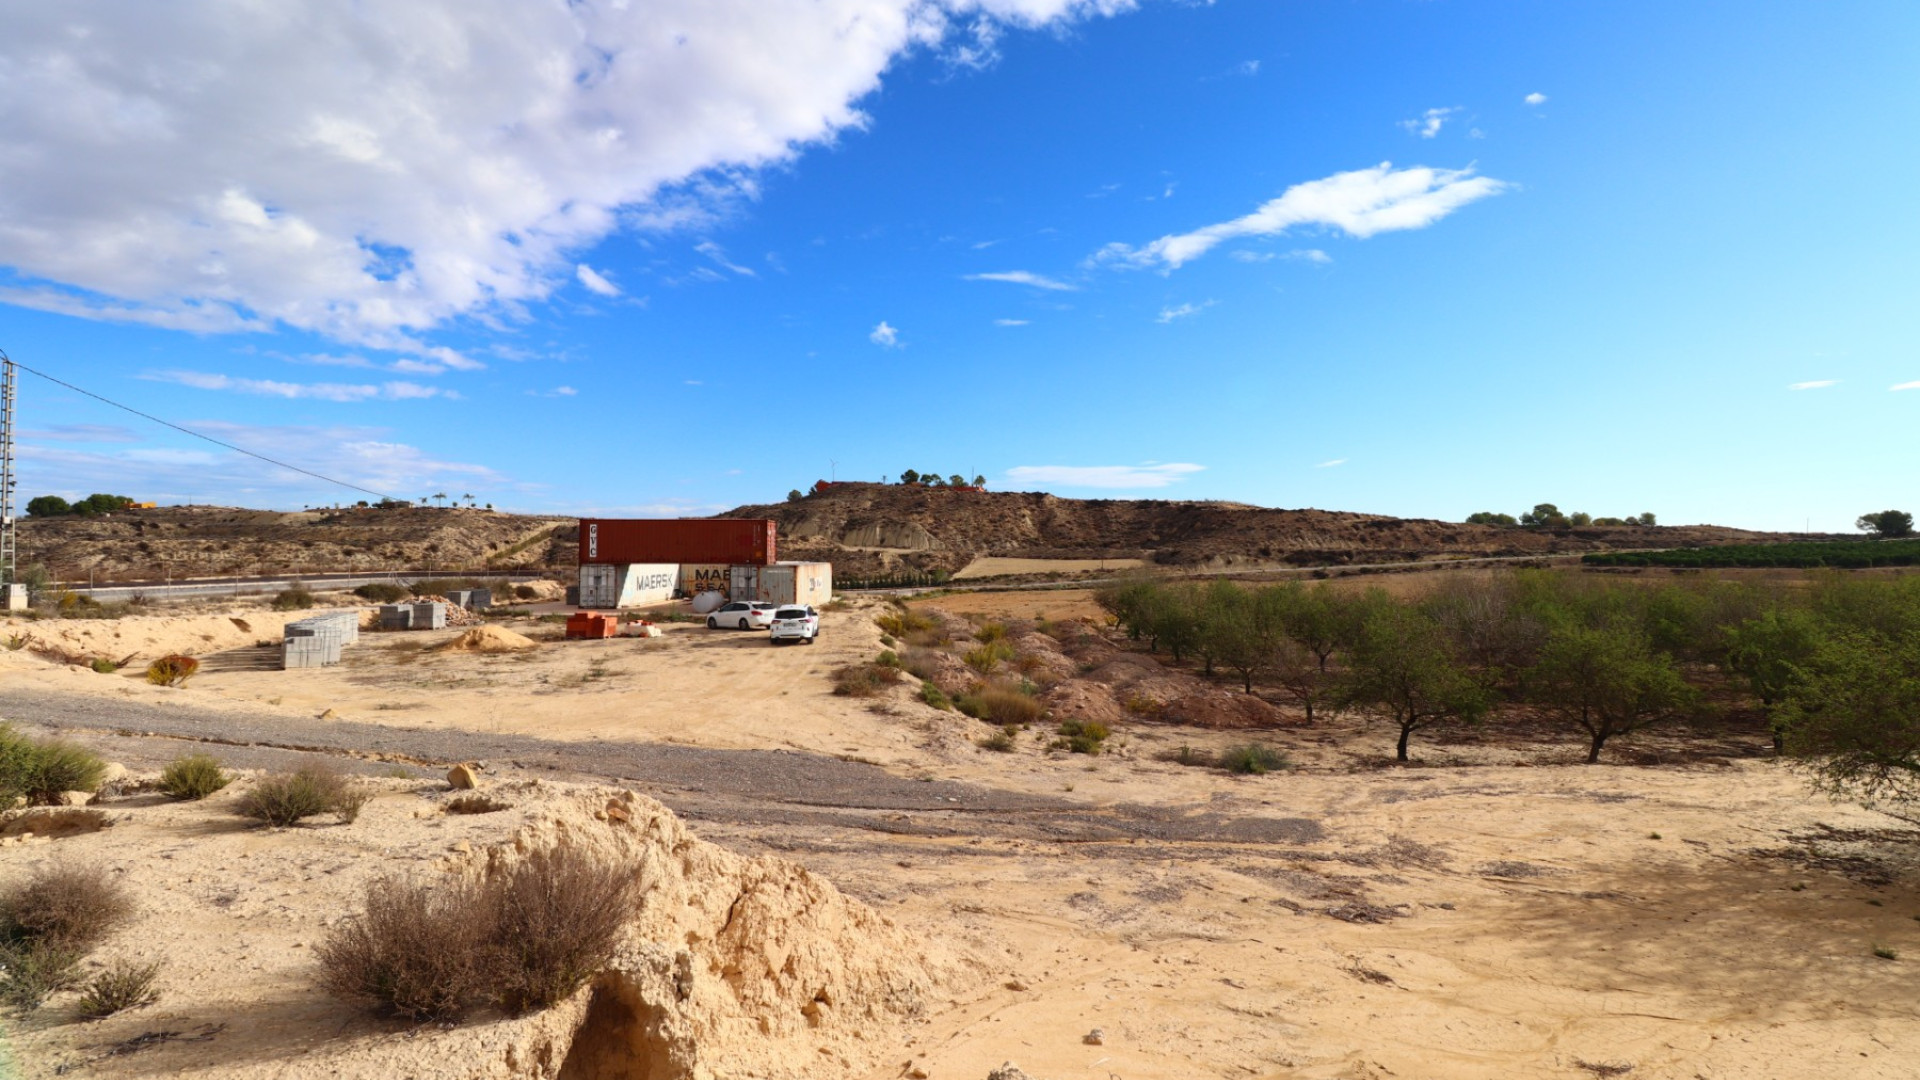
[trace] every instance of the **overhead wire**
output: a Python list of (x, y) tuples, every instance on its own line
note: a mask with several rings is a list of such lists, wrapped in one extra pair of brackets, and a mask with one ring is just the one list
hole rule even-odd
[(14, 360), (13, 366), (62, 387), (187, 435), (261, 461), (332, 484), (385, 499), (392, 499), (390, 495), (267, 456), (176, 424), (80, 387)]

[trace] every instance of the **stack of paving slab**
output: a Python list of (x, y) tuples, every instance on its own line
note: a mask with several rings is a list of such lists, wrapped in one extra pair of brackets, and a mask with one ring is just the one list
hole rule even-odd
[(283, 632), (283, 669), (329, 666), (340, 662), (342, 647), (357, 642), (359, 627), (359, 612), (344, 611), (312, 616), (285, 624)]
[(381, 605), (378, 616), (378, 627), (383, 630), (444, 629), (447, 624), (447, 604), (440, 602), (421, 602), (408, 604)]
[(483, 588), (470, 590), (452, 590), (447, 593), (447, 597), (455, 606), (469, 610), (479, 611), (492, 605), (492, 590)]

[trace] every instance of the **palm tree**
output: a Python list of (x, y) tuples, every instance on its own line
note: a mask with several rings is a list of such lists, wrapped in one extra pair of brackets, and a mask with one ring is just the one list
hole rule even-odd
[(435, 500), (443, 504), (447, 498), (446, 492), (439, 492), (441, 493), (436, 493), (431, 497)]

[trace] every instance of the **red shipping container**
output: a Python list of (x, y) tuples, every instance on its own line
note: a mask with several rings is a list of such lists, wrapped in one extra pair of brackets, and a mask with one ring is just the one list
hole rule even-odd
[(599, 639), (615, 637), (618, 631), (618, 616), (605, 615), (588, 612), (578, 612), (568, 618), (564, 635), (568, 639)]
[(603, 564), (693, 564), (770, 565), (776, 561), (776, 522), (766, 519), (582, 519), (579, 528), (579, 561), (582, 565)]

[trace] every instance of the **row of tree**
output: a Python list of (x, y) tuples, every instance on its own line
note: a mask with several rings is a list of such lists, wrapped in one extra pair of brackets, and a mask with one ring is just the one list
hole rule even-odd
[(1361, 592), (1296, 583), (1251, 587), (1224, 580), (1201, 583), (1130, 582), (1103, 590), (1097, 600), (1132, 636), (1159, 650), (1234, 673), (1249, 693), (1257, 683), (1281, 687), (1313, 718), (1330, 710), (1357, 710), (1392, 723), (1400, 761), (1417, 730), (1481, 721), (1504, 707), (1525, 707), (1584, 734), (1591, 763), (1611, 740), (1661, 722), (1711, 719), (1714, 701), (1745, 699), (1767, 713), (1780, 751), (1806, 760), (1829, 786), (1874, 799), (1920, 797), (1920, 577), (1887, 578), (1821, 574), (1806, 589), (1713, 580), (1653, 584), (1540, 570), (1449, 578), (1418, 599), (1398, 600), (1376, 588)]
[(58, 495), (45, 495), (33, 498), (26, 505), (28, 515), (40, 518), (71, 515), (88, 516), (107, 514), (123, 511), (135, 505), (135, 500), (129, 496), (97, 493), (71, 503)]
[(917, 485), (937, 487), (983, 487), (987, 484), (984, 475), (975, 475), (970, 484), (962, 474), (953, 474), (944, 478), (935, 473), (921, 473), (910, 469), (901, 472), (899, 482), (904, 485)]
[(1622, 517), (1595, 517), (1583, 511), (1564, 513), (1553, 503), (1540, 503), (1517, 518), (1510, 514), (1488, 511), (1473, 513), (1465, 520), (1471, 524), (1537, 528), (1585, 527), (1592, 526), (1652, 526), (1657, 524), (1656, 515), (1650, 512)]

